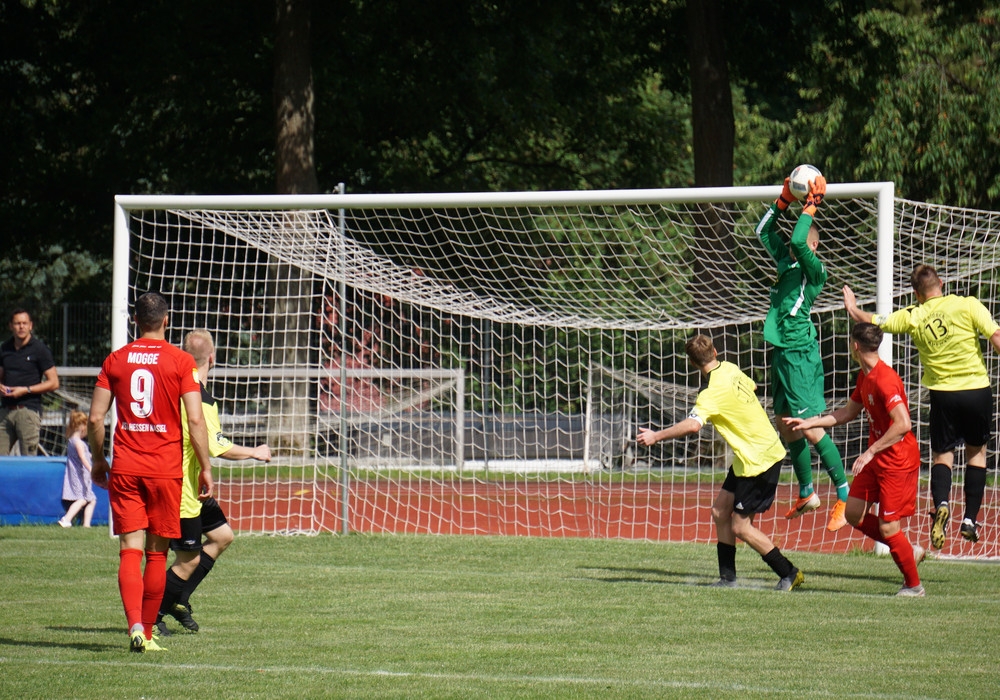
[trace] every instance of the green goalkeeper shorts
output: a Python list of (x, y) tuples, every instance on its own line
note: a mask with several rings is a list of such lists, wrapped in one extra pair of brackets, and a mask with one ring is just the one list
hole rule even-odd
[(789, 416), (799, 418), (806, 418), (821, 414), (827, 409), (824, 394), (824, 372), (818, 344), (814, 343), (809, 346), (800, 348), (774, 348), (771, 362), (772, 381), (773, 411), (776, 416)]

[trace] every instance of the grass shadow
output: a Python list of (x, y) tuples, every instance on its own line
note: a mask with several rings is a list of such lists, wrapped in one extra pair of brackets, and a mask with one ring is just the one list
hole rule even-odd
[[(639, 568), (604, 566), (579, 566), (579, 570), (593, 572), (588, 578), (599, 582), (615, 584), (620, 583), (641, 583), (645, 584), (697, 586), (710, 587), (717, 579), (713, 576), (705, 577), (698, 573), (690, 571), (680, 572), (658, 568)], [(866, 581), (896, 585), (901, 584), (901, 575), (894, 567), (884, 573), (862, 574), (838, 571), (803, 569), (806, 579), (804, 587), (808, 588), (810, 583), (819, 586), (818, 590), (826, 592), (838, 592), (838, 587), (829, 585), (836, 579)], [(749, 589), (772, 586), (774, 581), (756, 576), (742, 576), (737, 579), (741, 583), (735, 588), (745, 588)], [(924, 581), (933, 580), (922, 575)]]
[(0, 647), (47, 649), (69, 649), (99, 653), (127, 649), (127, 640), (123, 634), (121, 644), (108, 644), (88, 642), (75, 643), (34, 640), (22, 640), (0, 637)]

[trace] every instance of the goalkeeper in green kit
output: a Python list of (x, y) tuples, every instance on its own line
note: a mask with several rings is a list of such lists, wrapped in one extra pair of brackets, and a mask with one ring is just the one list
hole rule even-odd
[(770, 291), (770, 306), (764, 327), (764, 340), (773, 346), (771, 364), (773, 407), (777, 429), (788, 449), (799, 488), (799, 497), (785, 517), (791, 519), (820, 508), (821, 502), (814, 489), (812, 477), (812, 459), (808, 444), (813, 446), (837, 490), (837, 501), (831, 512), (827, 528), (832, 533), (847, 524), (844, 513), (849, 489), (841, 453), (823, 428), (811, 428), (803, 431), (791, 429), (782, 419), (788, 417), (803, 419), (821, 414), (827, 409), (824, 394), (824, 371), (815, 327), (810, 318), (811, 306), (820, 293), (828, 277), (825, 267), (816, 254), (820, 236), (814, 222), (817, 209), (825, 196), (826, 182), (821, 174), (809, 183), (809, 191), (789, 242), (785, 242), (776, 223), (795, 199), (791, 193), (787, 177), (781, 194), (759, 222), (755, 232), (776, 264), (777, 277)]

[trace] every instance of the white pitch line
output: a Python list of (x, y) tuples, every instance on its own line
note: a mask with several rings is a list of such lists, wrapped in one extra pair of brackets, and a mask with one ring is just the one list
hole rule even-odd
[(728, 683), (610, 678), (606, 677), (504, 675), (451, 673), (437, 673), (410, 671), (394, 671), (383, 669), (348, 669), (344, 668), (287, 666), (230, 666), (215, 664), (179, 664), (161, 663), (162, 655), (158, 654), (148, 661), (98, 661), (52, 660), (32, 658), (0, 657), (0, 664), (16, 664), (46, 666), (105, 666), (116, 668), (126, 666), (148, 668), (152, 665), (159, 670), (196, 671), (218, 671), (230, 673), (323, 674), (356, 677), (385, 677), (509, 684), (582, 685), (593, 685), (663, 689), (700, 689), (773, 695), (793, 693), (804, 697), (875, 698), (879, 700), (946, 700), (933, 696), (915, 696), (911, 694), (877, 694), (870, 692), (844, 692), (841, 688), (834, 691), (778, 686), (767, 687)]

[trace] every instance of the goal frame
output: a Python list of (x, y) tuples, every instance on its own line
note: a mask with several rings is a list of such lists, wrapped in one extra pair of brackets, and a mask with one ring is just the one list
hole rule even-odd
[[(388, 194), (238, 195), (116, 195), (114, 206), (114, 239), (112, 285), (112, 350), (122, 347), (129, 339), (130, 212), (134, 210), (212, 210), (235, 211), (271, 210), (339, 210), (342, 220), (346, 211), (351, 209), (474, 208), (645, 205), (680, 203), (747, 202), (772, 200), (780, 194), (781, 186), (752, 186), (748, 187), (724, 187), (624, 190)], [(871, 183), (834, 183), (827, 186), (827, 198), (831, 200), (861, 197), (875, 200), (877, 253), (876, 312), (883, 315), (892, 311), (894, 287), (895, 201), (895, 188), (892, 182)], [(893, 357), (893, 339), (887, 334), (879, 353), (889, 363)], [(342, 508), (342, 532), (349, 532), (346, 487)], [(346, 468), (341, 473), (347, 478)]]

